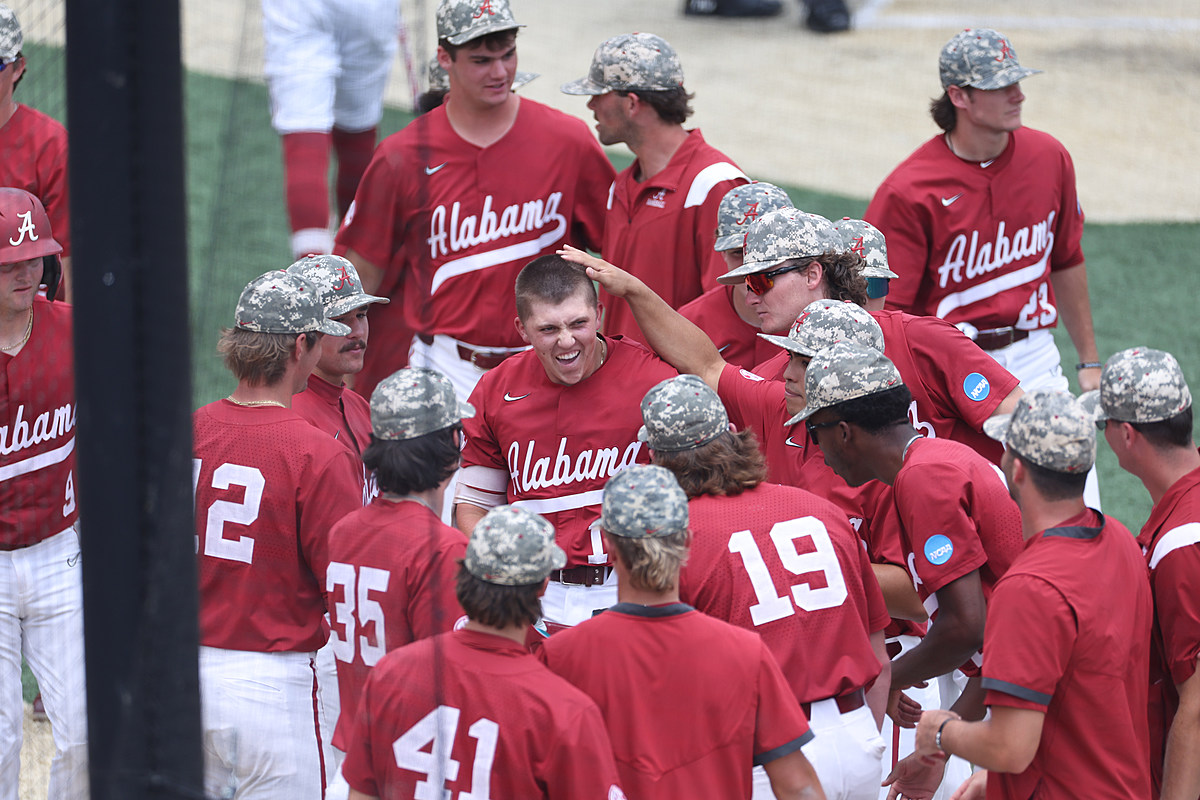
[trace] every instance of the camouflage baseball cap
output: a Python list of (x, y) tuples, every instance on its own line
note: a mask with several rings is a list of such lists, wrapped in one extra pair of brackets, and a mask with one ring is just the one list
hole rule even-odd
[(281, 269), (265, 273), (249, 282), (241, 293), (235, 314), (235, 326), (239, 329), (257, 332), (295, 334), (314, 331), (336, 336), (344, 336), (350, 333), (350, 328), (327, 317), (319, 290), (305, 278)]
[(1034, 391), (1022, 396), (1012, 414), (995, 416), (985, 421), (983, 430), (992, 438), (1006, 443), (1007, 447), (1024, 459), (1049, 470), (1067, 473), (1083, 473), (1091, 469), (1096, 457), (1096, 430), (1091, 416), (1077, 399), (1068, 392)]
[(615, 36), (600, 44), (594, 54), (588, 76), (561, 85), (561, 92), (573, 95), (601, 95), (611, 91), (632, 91), (639, 90), (654, 91), (674, 89), (683, 86), (685, 76), (674, 48), (660, 37), (649, 33), (630, 33)]
[(23, 44), (23, 36), (21, 28), (14, 11), (5, 4), (0, 4), (0, 62), (12, 62), (22, 50)]
[(884, 352), (884, 340), (881, 328), (876, 320), (864, 309), (856, 304), (829, 299), (821, 299), (809, 304), (793, 324), (787, 336), (782, 336), (759, 333), (760, 337), (790, 352), (810, 357), (838, 341), (851, 341)]
[(633, 465), (621, 471), (607, 482), (604, 490), (600, 528), (610, 534), (628, 538), (659, 538), (686, 531), (689, 521), (687, 497), (671, 470), (655, 465)]
[(860, 271), (864, 278), (879, 278), (894, 279), (900, 277), (888, 267), (885, 236), (876, 227), (862, 220), (844, 217), (833, 225), (838, 232), (847, 251), (857, 253), (865, 261)]
[(473, 417), (476, 411), (472, 405), (458, 401), (452, 384), (446, 376), (436, 370), (425, 368), (406, 368), (393, 373), (378, 384), (371, 395), (370, 408), (372, 432), (376, 438), (390, 441), (411, 439), (458, 424), (461, 420)]
[(640, 403), (644, 424), (638, 432), (638, 439), (656, 450), (671, 452), (690, 449), (706, 444), (729, 429), (729, 421), (725, 407), (715, 392), (696, 375), (684, 374), (662, 381), (650, 389)]
[(458, 46), (491, 33), (517, 29), (525, 26), (517, 23), (510, 10), (508, 0), (440, 0), (436, 12), (436, 27), (438, 40), (445, 39), (452, 45)]
[(846, 401), (879, 393), (902, 385), (902, 380), (894, 364), (879, 350), (853, 342), (842, 341), (829, 346), (812, 357), (806, 371), (805, 380), (806, 408), (785, 423), (791, 425), (801, 422), (818, 411)]
[(536, 584), (547, 578), (552, 570), (562, 568), (566, 562), (565, 552), (555, 543), (555, 532), (551, 523), (538, 514), (516, 506), (502, 505), (490, 510), (474, 529), (469, 538), (464, 561), (467, 570), (476, 577), (488, 583), (511, 586)]
[(308, 255), (288, 267), (287, 271), (305, 278), (318, 289), (329, 317), (339, 317), (365, 305), (376, 303), (390, 303), (388, 298), (366, 294), (362, 289), (361, 281), (353, 264), (343, 257), (332, 255)]
[(745, 239), (743, 265), (719, 277), (718, 282), (727, 286), (743, 283), (746, 275), (770, 270), (788, 260), (814, 258), (829, 253), (841, 253), (844, 249), (841, 238), (831, 222), (823, 217), (792, 208), (785, 208), (770, 212), (751, 224)]
[(754, 221), (767, 213), (780, 209), (791, 208), (793, 204), (785, 191), (779, 187), (767, 182), (753, 182), (732, 188), (724, 196), (719, 205), (714, 251), (741, 250), (744, 246), (747, 230)]
[(1190, 407), (1192, 403), (1191, 393), (1178, 362), (1171, 353), (1144, 347), (1135, 347), (1117, 353), (1108, 360), (1101, 373), (1100, 388), (1081, 395), (1080, 402), (1098, 423), (1110, 419), (1124, 422), (1141, 423), (1159, 422), (1175, 416)]
[[(438, 91), (445, 92), (449, 91), (449, 76), (445, 69), (441, 67), (436, 56), (429, 59), (427, 66), (427, 79), (428, 91)], [(511, 91), (516, 91), (541, 75), (537, 73), (517, 70), (511, 87)]]
[(1008, 38), (994, 30), (985, 28), (968, 28), (955, 35), (942, 49), (939, 60), (940, 77), (943, 88), (951, 86), (968, 86), (983, 90), (993, 90), (1007, 87), (1041, 71), (1022, 67)]

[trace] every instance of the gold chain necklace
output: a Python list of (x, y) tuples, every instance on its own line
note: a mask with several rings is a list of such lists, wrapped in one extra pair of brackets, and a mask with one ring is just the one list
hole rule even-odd
[(242, 401), (235, 399), (232, 395), (225, 398), (237, 405), (245, 407), (260, 407), (271, 406), (283, 408), (287, 408), (286, 404), (272, 400), (248, 401)]
[(8, 351), (20, 348), (27, 343), (31, 335), (33, 319), (33, 309), (30, 307), (28, 318), (27, 325), (22, 338), (17, 342), (11, 345), (0, 345), (0, 351)]

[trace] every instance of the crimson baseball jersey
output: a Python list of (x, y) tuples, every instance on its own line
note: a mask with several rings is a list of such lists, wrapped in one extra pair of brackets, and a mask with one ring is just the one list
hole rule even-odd
[(200, 644), (218, 648), (267, 652), (316, 650), (326, 641), (324, 589), (328, 559), (328, 534), (335, 522), (362, 505), (357, 466), (349, 450), (287, 408), (240, 406), (224, 398), (198, 409), (193, 416), (194, 479), (200, 612)]
[(18, 103), (14, 114), (0, 129), (0, 186), (24, 189), (41, 200), (49, 218), (54, 237), (63, 247), (62, 257), (71, 256), (68, 171), (68, 135), (62, 124), (40, 111)]
[(773, 656), (760, 637), (705, 615), (682, 603), (653, 606), (619, 603), (598, 616), (548, 638), (537, 655), (554, 671), (592, 698), (601, 709), (613, 746), (623, 788), (634, 798), (673, 800), (680, 798), (751, 798), (751, 766), (765, 764), (798, 750), (814, 737)]
[(963, 444), (947, 440), (919, 438), (913, 441), (892, 486), (908, 568), (920, 597), (930, 615), (931, 624), (936, 624), (937, 590), (978, 569), (985, 601), (989, 599), (997, 581), (1003, 576), (1023, 547), (1020, 510), (1009, 494), (1005, 480), (999, 469)]
[[(728, 271), (720, 254), (713, 250), (719, 204), (727, 191), (750, 180), (728, 157), (706, 143), (699, 130), (691, 130), (663, 170), (639, 182), (640, 161), (636, 161), (618, 175), (609, 192), (603, 243), (600, 251), (605, 259), (638, 277), (674, 308), (678, 308), (716, 284), (716, 278)], [(645, 341), (625, 300), (601, 291), (601, 301), (605, 307), (604, 330), (608, 335), (619, 334)]]
[[(1019, 380), (953, 326), (941, 320), (895, 311), (870, 312), (882, 329), (886, 355), (894, 364), (914, 397), (909, 409), (909, 420), (925, 437), (951, 439), (965, 444), (997, 465), (1003, 453), (1003, 446), (982, 432), (983, 423), (1018, 385)], [(781, 379), (788, 360), (786, 351), (780, 351), (766, 363), (756, 366), (754, 372), (766, 378)]]
[(484, 149), (463, 140), (449, 123), (444, 105), (423, 115), (380, 144), (361, 181), (354, 202), (337, 236), (338, 247), (351, 249), (384, 272), (376, 293), (398, 301), (371, 309), (372, 344), (355, 384), (365, 392), (396, 369), (404, 333), (445, 334), (480, 348), (523, 346), (514, 324), (514, 281), (521, 267), (538, 256), (554, 253), (564, 243), (597, 250), (604, 232), (604, 187), (610, 186), (615, 171), (584, 122), (523, 97), (513, 125), (501, 139)]
[(7, 550), (30, 546), (65, 530), (78, 520), (74, 481), (76, 406), (74, 383), (72, 306), (35, 297), (32, 308), (33, 322), (29, 340), (15, 356), (0, 352), (0, 363), (3, 367), (3, 384), (0, 401), (0, 548)]
[(1084, 218), (1076, 193), (1075, 168), (1065, 148), (1051, 135), (1025, 127), (1009, 134), (1009, 144), (996, 159), (982, 163), (963, 160), (952, 154), (943, 135), (935, 136), (901, 163), (881, 184), (863, 217), (882, 231), (887, 240), (889, 265), (900, 277), (891, 281), (886, 307), (957, 322), (967, 321), (982, 329), (1010, 326), (1028, 330), (1056, 326), (1058, 315), (1049, 273), (1081, 264), (1084, 259), (1080, 243)]
[(703, 612), (759, 634), (773, 653), (799, 702), (812, 702), (849, 693), (866, 686), (881, 672), (869, 638), (870, 633), (885, 630), (890, 618), (865, 550), (839, 507), (804, 490), (771, 484), (763, 484), (734, 496), (699, 496), (689, 500), (689, 526), (693, 543), (680, 579), (680, 598)]
[(1147, 560), (1155, 611), (1151, 647), (1150, 678), (1150, 713), (1151, 769), (1156, 796), (1161, 787), (1165, 742), (1179, 704), (1176, 687), (1193, 676), (1200, 651), (1200, 468), (1187, 474), (1170, 487), (1154, 507), (1138, 538)]
[(458, 530), (447, 526), (429, 508), (414, 500), (395, 502), (380, 496), (368, 506), (352, 512), (335, 524), (329, 535), (329, 560), (325, 585), (342, 712), (334, 732), (333, 745), (344, 751), (348, 748), (349, 728), (367, 675), (385, 653), (421, 639), (451, 630), (462, 614), (454, 589), (460, 561), (465, 555), (467, 538)]
[(541, 665), (522, 645), (497, 635), (471, 630), (460, 630), (419, 641), (387, 654), (368, 677), (353, 724), (343, 775), (354, 790), (386, 800), (417, 797), (544, 798), (567, 800), (624, 800), (603, 718), (592, 699)]
[(734, 290), (743, 291), (740, 287), (717, 285), (679, 308), (679, 313), (704, 331), (712, 341), (726, 362), (745, 369), (750, 369), (779, 352), (779, 348), (758, 336), (760, 329), (744, 321), (737, 313), (733, 305), (732, 294)]
[(502, 470), (510, 476), (506, 500), (546, 517), (555, 526), (557, 543), (566, 551), (568, 566), (609, 564), (598, 525), (604, 483), (620, 470), (635, 463), (649, 463), (649, 449), (636, 438), (642, 423), (639, 401), (652, 386), (678, 373), (640, 343), (607, 336), (608, 357), (594, 374), (570, 387), (550, 381), (534, 351), (520, 352), (483, 376), (469, 399), (477, 415), (463, 421), (466, 438), (462, 466), (476, 465)]
[(982, 679), (987, 705), (1037, 710), (1045, 714), (1038, 750), (1030, 766), (1020, 774), (990, 773), (987, 782), (988, 800), (1039, 798), (1145, 798), (1150, 796), (1146, 711), (1152, 600), (1144, 562), (1130, 532), (1118, 522), (1089, 509), (1054, 528), (1035, 534), (996, 586), (988, 609)]
[(361, 455), (370, 443), (372, 433), (369, 404), (360, 394), (344, 386), (336, 386), (314, 374), (309, 377), (305, 390), (292, 397), (292, 409), (315, 426), (346, 446), (359, 462), (360, 484), (363, 489), (363, 505), (377, 494), (373, 476), (361, 463)]

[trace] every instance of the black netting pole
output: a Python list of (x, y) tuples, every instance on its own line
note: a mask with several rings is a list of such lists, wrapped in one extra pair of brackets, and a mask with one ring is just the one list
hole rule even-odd
[(190, 369), (185, 225), (180, 14), (177, 0), (67, 0), (67, 71), (74, 258), (79, 467), (92, 794), (94, 800), (200, 796), (201, 776), (196, 638), (196, 580), (191, 495)]

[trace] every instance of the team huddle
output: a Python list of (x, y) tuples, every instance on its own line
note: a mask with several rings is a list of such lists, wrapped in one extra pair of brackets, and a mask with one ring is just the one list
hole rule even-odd
[[(517, 23), (506, 0), (440, 0), (437, 62), (449, 86), (443, 101), (377, 147), (352, 195), (339, 184), (340, 228), (327, 243), (320, 209), (292, 240), (326, 249), (249, 281), (217, 346), (237, 388), (194, 413), (195, 534), (200, 594), (200, 678), (206, 796), (235, 798), (914, 798), (1200, 798), (1200, 591), (1200, 454), (1192, 439), (1191, 392), (1173, 355), (1139, 346), (1100, 361), (1094, 342), (1073, 165), (1061, 143), (1021, 124), (1023, 68), (1006, 36), (989, 29), (962, 30), (942, 48), (933, 119), (942, 130), (883, 180), (863, 219), (832, 220), (796, 209), (784, 189), (753, 180), (684, 123), (692, 111), (678, 55), (653, 33), (620, 34), (599, 44), (587, 74), (561, 89), (588, 98), (599, 140), (578, 120), (515, 94)], [(25, 339), (0, 349), (12, 375), (25, 344), (70, 324), (54, 301), (60, 250), (38, 199), (6, 188), (0, 200), (0, 325)], [(5, 570), (28, 554), (56, 567), (78, 553), (78, 519), (72, 503), (47, 510), (4, 540)], [(1101, 513), (1095, 471), (1098, 431), (1155, 504), (1139, 535)], [(1051, 331), (1061, 317), (1076, 350), (1080, 398), (1070, 395)], [(46, 707), (65, 737), (81, 712), (50, 679)], [(0, 486), (11, 494), (39, 471), (6, 449)], [(637, 158), (618, 174), (599, 146), (621, 143)], [(83, 758), (71, 750), (55, 759), (64, 786)], [(41, 476), (71, 485), (69, 452)], [(307, 133), (283, 129), (286, 149), (316, 146)], [(67, 374), (49, 404), (74, 403)], [(8, 430), (20, 400), (10, 377)], [(44, 230), (37, 249), (13, 239)]]

